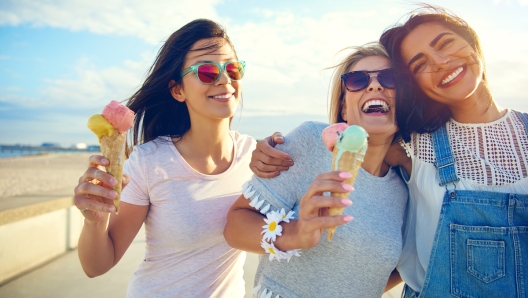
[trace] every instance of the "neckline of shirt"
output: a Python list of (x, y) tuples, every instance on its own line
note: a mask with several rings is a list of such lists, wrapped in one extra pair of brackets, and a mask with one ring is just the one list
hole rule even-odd
[(457, 126), (466, 127), (489, 127), (503, 122), (511, 116), (511, 109), (507, 109), (507, 111), (504, 116), (503, 116), (498, 119), (491, 122), (483, 123), (463, 123), (459, 122), (452, 118), (450, 118), (449, 123), (451, 123)]
[(229, 175), (232, 170), (235, 166), (237, 162), (238, 150), (237, 146), (237, 142), (234, 136), (233, 131), (230, 131), (229, 134), (233, 142), (233, 148), (234, 152), (233, 155), (233, 159), (228, 169), (222, 173), (218, 174), (211, 175), (202, 173), (196, 170), (191, 166), (187, 162), (181, 155), (174, 144), (172, 142), (170, 137), (163, 137), (171, 141), (168, 145), (172, 148), (170, 150), (175, 154), (177, 159), (184, 167), (189, 173), (198, 178), (208, 180), (217, 180)]
[(383, 176), (378, 176), (370, 174), (370, 173), (361, 167), (359, 171), (368, 176), (378, 181), (382, 181), (390, 179), (394, 174), (392, 168), (394, 167), (389, 167), (389, 169), (385, 175)]

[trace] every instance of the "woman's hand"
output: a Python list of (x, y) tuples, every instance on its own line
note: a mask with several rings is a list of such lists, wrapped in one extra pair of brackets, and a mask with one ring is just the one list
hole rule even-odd
[[(107, 213), (115, 212), (115, 208), (112, 201), (117, 197), (117, 193), (111, 188), (117, 184), (117, 180), (112, 176), (104, 171), (104, 166), (109, 165), (109, 161), (104, 157), (100, 155), (92, 155), (89, 159), (89, 167), (80, 178), (77, 186), (74, 191), (74, 204), (82, 213), (86, 219), (91, 222), (99, 222), (107, 218)], [(123, 189), (129, 181), (129, 176), (123, 175)]]
[(293, 225), (284, 225), (285, 228), (284, 235), (292, 233), (292, 237), (278, 237), (275, 244), (281, 251), (299, 248), (311, 248), (317, 245), (325, 229), (345, 224), (354, 219), (350, 215), (329, 216), (328, 211), (330, 207), (336, 207), (343, 208), (352, 205), (352, 200), (330, 196), (324, 196), (323, 192), (349, 192), (354, 190), (352, 186), (344, 183), (346, 179), (351, 177), (351, 174), (347, 172), (334, 171), (318, 175), (305, 194), (300, 201), (299, 217), (297, 221), (292, 221)]
[(284, 138), (280, 132), (276, 132), (271, 136), (264, 139), (258, 142), (256, 148), (252, 153), (252, 158), (250, 163), (250, 167), (253, 173), (259, 177), (264, 178), (272, 178), (278, 176), (281, 171), (286, 171), (294, 164), (289, 155), (281, 151), (274, 148), (276, 144), (281, 144), (284, 142)]

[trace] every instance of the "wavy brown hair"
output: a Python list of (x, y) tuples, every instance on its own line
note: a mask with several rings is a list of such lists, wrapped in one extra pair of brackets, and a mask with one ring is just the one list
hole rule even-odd
[[(219, 39), (202, 48), (194, 49), (192, 51), (210, 50), (212, 52), (221, 47), (226, 43), (231, 46), (236, 55), (234, 48), (224, 28), (215, 22), (207, 19), (197, 19), (183, 26), (169, 37), (159, 51), (154, 63), (149, 70), (148, 77), (136, 93), (130, 97), (127, 106), (136, 113), (133, 130), (131, 146), (145, 143), (155, 139), (160, 136), (168, 136), (179, 139), (189, 130), (191, 125), (189, 113), (185, 103), (175, 100), (170, 93), (171, 88), (183, 82), (181, 74), (187, 54), (191, 51), (192, 46), (199, 40), (213, 38)], [(169, 86), (172, 79), (175, 83)]]
[[(464, 20), (443, 8), (423, 3), (421, 7), (409, 13), (407, 21), (402, 24), (398, 24), (384, 32), (380, 38), (380, 42), (387, 50), (392, 62), (396, 86), (396, 120), (401, 134), (405, 141), (409, 141), (411, 133), (415, 132), (422, 133), (435, 131), (449, 120), (451, 116), (451, 111), (447, 105), (437, 102), (427, 96), (416, 83), (402, 57), (401, 44), (404, 38), (418, 26), (427, 23), (437, 23), (461, 36), (472, 47), (481, 63), (485, 66), (482, 50), (479, 39), (476, 33)], [(484, 74), (483, 80), (487, 89), (488, 85)]]

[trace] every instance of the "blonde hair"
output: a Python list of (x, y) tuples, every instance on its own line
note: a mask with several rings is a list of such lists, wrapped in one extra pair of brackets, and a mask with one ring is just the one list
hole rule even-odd
[(330, 101), (329, 108), (329, 122), (332, 124), (340, 122), (346, 122), (342, 117), (342, 111), (344, 98), (347, 91), (344, 86), (341, 80), (342, 75), (348, 72), (349, 69), (359, 61), (364, 58), (371, 56), (378, 56), (390, 59), (386, 50), (379, 42), (372, 42), (361, 46), (344, 48), (342, 51), (349, 50), (354, 50), (351, 54), (346, 57), (338, 64), (329, 68), (335, 68), (332, 78)]

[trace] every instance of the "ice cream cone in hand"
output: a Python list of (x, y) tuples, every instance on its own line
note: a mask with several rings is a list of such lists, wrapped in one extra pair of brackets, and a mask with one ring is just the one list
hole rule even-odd
[(125, 157), (126, 135), (126, 131), (133, 126), (134, 112), (116, 101), (113, 101), (105, 107), (102, 114), (96, 114), (91, 116), (88, 121), (88, 126), (98, 137), (103, 156), (109, 160), (109, 164), (105, 170), (118, 181), (117, 185), (112, 188), (117, 192), (118, 196), (113, 202), (116, 209), (116, 215), (119, 212), (120, 198), (122, 188), (123, 168)]
[[(344, 123), (338, 123), (328, 127), (323, 131), (322, 136), (324, 142), (328, 149), (333, 152), (332, 165), (332, 171), (347, 171), (353, 176), (344, 181), (346, 184), (353, 185), (363, 161), (368, 145), (367, 141), (368, 135), (366, 131), (359, 126), (354, 125), (350, 126)], [(339, 215), (343, 213), (344, 208), (330, 208), (328, 213), (332, 216)], [(335, 232), (336, 227), (328, 228), (328, 240), (331, 241)], [(336, 193), (332, 192), (331, 195), (337, 197), (348, 198), (350, 193)]]

